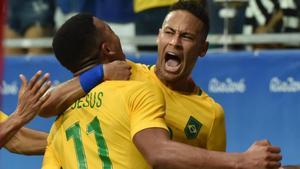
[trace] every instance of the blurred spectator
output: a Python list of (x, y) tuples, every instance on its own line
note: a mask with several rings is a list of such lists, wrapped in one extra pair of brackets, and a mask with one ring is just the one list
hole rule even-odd
[[(224, 28), (225, 24), (224, 19), (228, 19), (229, 24), (225, 26), (229, 34), (238, 34), (242, 33), (244, 17), (244, 13), (246, 4), (243, 0), (239, 1), (230, 2), (225, 0), (221, 1), (214, 0), (210, 0), (208, 1), (207, 2), (207, 7), (210, 20), (210, 29), (209, 34), (224, 34)], [(229, 7), (230, 11), (234, 11), (234, 13), (232, 17), (224, 16), (224, 10), (228, 9)], [(244, 47), (240, 45), (230, 45), (230, 49), (238, 50)], [(224, 46), (222, 45), (215, 45), (211, 44), (210, 43), (209, 48), (220, 48)], [(229, 12), (225, 12), (226, 14)]]
[[(55, 14), (55, 18), (56, 28), (60, 27), (64, 22), (72, 16), (80, 12), (84, 12), (89, 13), (101, 19), (107, 21), (110, 26), (118, 35), (122, 37), (127, 36), (134, 36), (134, 24), (132, 23), (134, 19), (133, 4), (133, 0), (57, 0), (57, 8)], [(136, 50), (134, 45), (122, 44), (124, 51), (134, 51)]]
[(55, 24), (56, 29), (57, 29), (68, 19), (79, 12), (88, 10), (93, 7), (86, 3), (89, 2), (93, 2), (93, 0), (89, 1), (83, 0), (57, 0), (57, 6), (56, 6), (54, 18)]
[[(9, 39), (10, 38), (36, 38), (47, 37), (51, 36), (52, 31), (54, 23), (53, 19), (54, 11), (54, 0), (8, 0), (7, 3), (8, 3), (7, 24), (5, 30), (5, 38)], [(5, 55), (16, 54), (37, 54), (48, 53), (47, 49), (43, 48), (34, 48), (34, 47), (27, 50), (20, 48), (5, 48)]]
[(289, 32), (295, 32), (299, 31), (299, 19), (298, 14), (299, 6), (297, 5), (296, 0), (250, 0), (247, 9), (246, 7), (245, 15), (246, 19), (245, 20), (245, 24), (243, 30), (244, 34), (259, 33), (266, 33)]
[[(299, 32), (300, 24), (299, 12), (300, 8), (299, 0), (281, 0), (279, 1), (281, 9), (283, 13), (283, 17), (282, 19), (283, 21), (282, 32)], [(299, 2), (296, 2), (297, 1)]]
[(70, 16), (68, 15), (73, 15), (80, 12), (84, 12), (89, 13), (108, 22), (117, 23), (127, 23), (133, 21), (134, 16), (133, 9), (133, 4), (132, 0), (58, 0), (57, 3), (57, 7), (58, 9), (62, 15), (66, 15), (69, 17), (64, 20), (67, 20)]
[[(136, 15), (134, 23), (135, 23), (135, 35), (139, 36), (143, 36), (150, 35), (157, 36), (159, 31), (159, 28), (161, 28), (163, 21), (165, 17), (168, 12), (170, 6), (174, 3), (178, 1), (179, 0), (133, 0), (134, 7), (134, 11)], [(157, 51), (157, 47), (156, 45), (152, 46), (146, 45), (141, 45), (137, 47), (139, 51)], [(203, 3), (203, 6), (206, 6), (206, 0), (195, 0)]]
[[(135, 31), (137, 36), (152, 35), (156, 36), (158, 34), (159, 28), (160, 28), (167, 13), (169, 8), (169, 6), (178, 1), (179, 0), (133, 0), (134, 2), (134, 12), (136, 13), (135, 24)], [(142, 46), (138, 46), (138, 50), (141, 51), (157, 51), (156, 45), (152, 46), (148, 46), (140, 45)]]
[[(245, 23), (243, 29), (243, 34), (262, 33), (273, 33), (294, 32), (298, 32), (300, 23), (299, 20), (299, 2), (296, 3), (296, 0), (249, 0), (249, 2), (245, 12)], [(284, 46), (275, 44), (270, 45), (255, 45), (254, 48), (280, 48)]]

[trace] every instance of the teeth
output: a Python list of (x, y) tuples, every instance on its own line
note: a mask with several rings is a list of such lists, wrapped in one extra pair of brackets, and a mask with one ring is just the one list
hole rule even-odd
[(171, 52), (167, 52), (167, 54), (175, 56), (178, 56), (176, 54)]

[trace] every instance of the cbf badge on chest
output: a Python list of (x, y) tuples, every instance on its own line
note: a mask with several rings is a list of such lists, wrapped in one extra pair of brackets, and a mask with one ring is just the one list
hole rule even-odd
[(196, 119), (193, 117), (191, 115), (185, 127), (184, 131), (187, 138), (188, 139), (196, 139), (202, 126), (202, 123), (201, 123)]

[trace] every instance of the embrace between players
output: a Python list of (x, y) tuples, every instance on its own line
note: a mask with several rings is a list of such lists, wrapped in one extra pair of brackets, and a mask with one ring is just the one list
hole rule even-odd
[[(55, 55), (62, 65), (72, 72), (75, 77), (53, 89), (36, 112), (45, 117), (60, 115), (52, 126), (47, 142), (47, 146), (42, 168), (47, 169), (73, 168), (78, 169), (96, 168), (115, 169), (121, 168), (136, 169), (148, 168), (181, 169), (197, 168), (218, 169), (234, 168), (251, 169), (281, 168), (281, 159), (280, 148), (271, 145), (267, 140), (257, 141), (246, 151), (241, 153), (225, 153), (226, 144), (224, 112), (221, 106), (205, 93), (200, 87), (196, 86), (191, 77), (191, 73), (198, 58), (205, 56), (208, 46), (206, 39), (209, 30), (208, 17), (201, 5), (195, 1), (178, 1), (171, 8), (162, 25), (157, 38), (158, 52), (158, 58), (155, 66), (149, 66), (128, 61), (123, 53), (119, 39), (106, 23), (97, 18), (87, 14), (79, 14), (67, 20), (55, 35), (52, 44)], [(115, 79), (120, 80), (129, 79), (129, 81), (109, 81)], [(45, 90), (41, 86), (39, 90)]]

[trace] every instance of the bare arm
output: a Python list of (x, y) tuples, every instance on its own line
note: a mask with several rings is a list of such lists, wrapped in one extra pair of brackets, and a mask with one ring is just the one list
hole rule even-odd
[[(39, 115), (43, 117), (49, 117), (59, 115), (59, 114), (67, 109), (73, 103), (80, 98), (86, 95), (80, 84), (79, 77), (77, 76), (61, 84), (56, 87), (51, 91), (50, 92), (50, 97), (45, 104), (43, 104), (41, 113)], [(120, 61), (118, 60), (111, 63), (105, 64), (103, 68), (104, 70), (104, 79), (107, 80), (128, 80), (131, 74), (130, 69), (131, 67), (125, 62), (127, 61)]]
[(42, 155), (44, 154), (47, 143), (47, 138), (48, 134), (44, 132), (37, 131), (23, 127), (19, 130), (5, 146), (10, 152), (21, 154), (30, 155)]
[(69, 80), (57, 86), (50, 91), (50, 98), (42, 105), (42, 109), (39, 115), (43, 117), (50, 117), (58, 115), (62, 112), (63, 112), (73, 103), (80, 98), (86, 95), (80, 84), (78, 75), (70, 80)]
[(176, 142), (170, 140), (168, 134), (166, 130), (156, 128), (152, 128), (143, 130), (135, 135), (133, 139), (134, 142), (137, 147), (151, 166), (156, 169), (164, 168), (165, 169), (194, 169), (198, 168), (205, 169), (233, 169), (237, 168), (242, 169), (254, 169), (279, 168), (281, 159), (280, 150), (278, 147), (274, 147), (264, 141), (255, 143), (251, 146), (247, 152), (243, 153), (230, 153), (211, 151), (199, 148), (194, 147), (180, 143)]
[(1, 147), (11, 140), (14, 135), (26, 124), (30, 121), (39, 113), (41, 106), (49, 97), (49, 95), (43, 96), (50, 86), (51, 85), (50, 81), (47, 82), (49, 74), (45, 74), (40, 80), (38, 80), (41, 76), (43, 72), (39, 71), (33, 77), (27, 85), (27, 80), (24, 75), (20, 75), (20, 79), (22, 80), (22, 85), (19, 92), (19, 96), (18, 105), (14, 113), (6, 120), (0, 124), (0, 147)]

